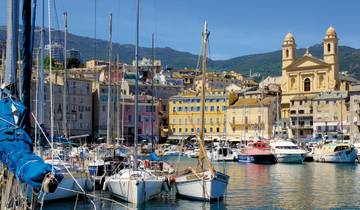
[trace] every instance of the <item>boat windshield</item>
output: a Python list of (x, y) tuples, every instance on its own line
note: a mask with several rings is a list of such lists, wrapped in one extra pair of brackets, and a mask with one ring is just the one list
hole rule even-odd
[(299, 147), (297, 146), (277, 146), (274, 148), (279, 149), (299, 149)]
[(350, 148), (346, 145), (342, 146), (337, 146), (334, 150), (335, 152), (349, 149)]

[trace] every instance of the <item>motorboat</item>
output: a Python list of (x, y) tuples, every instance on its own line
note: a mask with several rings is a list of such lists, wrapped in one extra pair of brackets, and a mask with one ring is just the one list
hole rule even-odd
[(238, 155), (238, 162), (249, 163), (272, 164), (273, 164), (277, 162), (275, 155), (271, 153), (271, 148), (267, 142), (263, 141), (257, 141), (254, 143), (249, 143), (247, 147), (241, 149), (239, 154)]
[(217, 145), (209, 151), (208, 150), (208, 155), (212, 161), (233, 161), (238, 159), (237, 155), (227, 144), (223, 144), (221, 145)]
[(302, 149), (291, 141), (289, 140), (276, 140), (270, 142), (271, 151), (274, 155), (276, 158), (277, 162), (282, 163), (298, 163), (302, 164), (304, 160), (307, 153), (308, 152), (303, 149)]
[(354, 145), (347, 143), (324, 143), (326, 144), (321, 144), (316, 147), (315, 147), (313, 156), (314, 160), (314, 161), (321, 162), (343, 163), (354, 163), (356, 160), (358, 155), (357, 150)]

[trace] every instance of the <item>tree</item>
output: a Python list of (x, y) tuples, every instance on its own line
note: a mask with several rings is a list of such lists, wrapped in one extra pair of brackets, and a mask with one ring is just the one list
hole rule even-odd
[(81, 63), (79, 59), (75, 58), (70, 58), (69, 60), (68, 58), (67, 64), (67, 68), (79, 68)]
[[(50, 62), (50, 56), (46, 55), (48, 56), (45, 56), (44, 61), (45, 69), (49, 69), (50, 64), (49, 66)], [(52, 66), (55, 66), (55, 61), (56, 60), (52, 59), (51, 58)]]

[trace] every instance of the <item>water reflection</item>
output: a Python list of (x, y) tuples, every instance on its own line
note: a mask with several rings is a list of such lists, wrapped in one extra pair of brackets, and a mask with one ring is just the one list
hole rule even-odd
[[(262, 209), (266, 208), (289, 209), (318, 209), (341, 208), (356, 208), (360, 207), (360, 200), (358, 196), (360, 192), (360, 185), (358, 185), (360, 177), (360, 170), (358, 166), (353, 164), (306, 163), (302, 165), (280, 164), (271, 165), (241, 164), (234, 162), (230, 163), (219, 163), (215, 164), (216, 169), (221, 171), (225, 170), (231, 177), (226, 198), (222, 201), (213, 203), (207, 203), (180, 199), (176, 199), (174, 191), (169, 195), (151, 201), (137, 208), (142, 209), (157, 209), (161, 210), (176, 209), (183, 210), (188, 209), (192, 210), (213, 209)], [(97, 201), (98, 209), (127, 209), (122, 206), (103, 201)], [(46, 209), (73, 209), (74, 202), (60, 203), (49, 204)], [(178, 167), (185, 168), (189, 166), (196, 166), (196, 160), (190, 159), (183, 159)], [(80, 202), (77, 209), (92, 209), (90, 203)], [(108, 193), (103, 193), (100, 195), (109, 197)], [(176, 159), (171, 159), (171, 163), (176, 163)], [(123, 203), (134, 209), (135, 206)]]

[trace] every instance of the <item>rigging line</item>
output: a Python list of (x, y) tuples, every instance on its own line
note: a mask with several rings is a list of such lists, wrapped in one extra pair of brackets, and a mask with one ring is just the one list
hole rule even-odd
[(199, 70), (200, 68), (201, 62), (202, 48), (202, 41), (200, 45), (200, 50), (199, 50), (197, 63), (196, 70)]
[(128, 209), (135, 210), (135, 209), (125, 205), (126, 204), (123, 204), (115, 200), (100, 196), (96, 196), (92, 194), (84, 193), (76, 190), (68, 189), (69, 188), (57, 187), (60, 189), (67, 191), (76, 193), (95, 198), (102, 200), (103, 200), (115, 203), (124, 207)]
[(210, 43), (210, 39), (208, 37), (207, 41), (208, 45), (207, 49), (208, 47), (208, 58), (211, 59), (212, 58), (211, 49)]
[[(60, 162), (64, 167), (68, 173), (72, 178), (76, 184), (77, 184), (81, 191), (85, 192), (84, 190), (78, 182), (74, 177), (70, 171), (67, 167), (63, 160), (62, 160), (56, 151), (55, 151), (55, 155), (54, 153), (54, 146), (52, 141), (51, 143), (39, 123), (33, 112), (31, 112), (31, 114), (35, 122), (35, 123), (39, 128), (42, 134), (50, 146), (52, 151), (52, 161), (54, 161), (54, 155), (56, 156), (56, 158), (60, 160)], [(53, 163), (52, 166), (54, 168)], [(53, 170), (54, 173), (54, 169)]]
[(59, 40), (59, 42), (61, 38), (60, 37), (60, 27), (58, 13), (57, 11), (56, 0), (53, 0), (53, 5), (54, 13), (56, 24), (57, 33), (54, 34), (55, 38), (54, 36), (54, 40)]

